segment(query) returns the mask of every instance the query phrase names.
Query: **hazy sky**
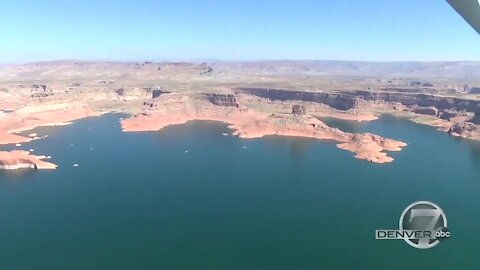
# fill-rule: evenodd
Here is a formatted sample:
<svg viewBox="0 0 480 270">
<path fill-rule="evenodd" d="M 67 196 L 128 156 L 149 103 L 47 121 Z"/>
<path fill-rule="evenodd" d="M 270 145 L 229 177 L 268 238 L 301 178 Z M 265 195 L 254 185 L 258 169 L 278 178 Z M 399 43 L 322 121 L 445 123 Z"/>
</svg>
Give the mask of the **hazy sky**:
<svg viewBox="0 0 480 270">
<path fill-rule="evenodd" d="M 147 60 L 217 59 L 240 60 L 269 59 L 329 59 L 352 60 L 480 60 L 480 37 L 444 0 L 293 0 L 289 1 L 235 0 L 215 1 L 211 0 L 131 1 L 117 0 L 113 1 L 89 0 L 40 1 L 0 0 L 0 63 L 61 59 Z"/>
</svg>

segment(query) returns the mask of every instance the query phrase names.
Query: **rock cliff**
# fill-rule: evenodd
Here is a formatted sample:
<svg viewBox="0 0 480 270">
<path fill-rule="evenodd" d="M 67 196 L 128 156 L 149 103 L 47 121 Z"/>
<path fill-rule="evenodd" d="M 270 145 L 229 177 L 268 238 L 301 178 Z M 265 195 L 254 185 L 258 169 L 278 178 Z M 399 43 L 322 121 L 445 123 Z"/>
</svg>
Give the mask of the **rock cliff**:
<svg viewBox="0 0 480 270">
<path fill-rule="evenodd" d="M 231 94 L 212 94 L 208 93 L 210 94 L 204 94 L 206 95 L 209 102 L 216 105 L 221 106 L 229 106 L 236 107 L 240 106 L 238 104 L 235 96 Z"/>
<path fill-rule="evenodd" d="M 454 117 L 458 115 L 458 113 L 454 111 L 444 110 L 446 111 L 441 111 L 439 114 L 440 119 L 447 120 L 449 120 Z"/>
<path fill-rule="evenodd" d="M 357 91 L 350 91 L 351 95 L 359 97 L 367 101 L 380 101 L 400 103 L 407 106 L 434 107 L 440 110 L 451 110 L 473 112 L 480 110 L 480 100 L 472 100 L 454 97 L 448 97 L 425 94 L 414 94 L 390 92 L 377 92 L 359 90 Z M 392 91 L 396 89 L 388 89 L 390 91 Z"/>
<path fill-rule="evenodd" d="M 439 110 L 436 108 L 431 106 L 429 107 L 424 107 L 414 106 L 413 111 L 414 113 L 421 114 L 429 115 L 434 116 L 438 116 L 439 114 Z"/>
<path fill-rule="evenodd" d="M 284 101 L 289 100 L 296 100 L 309 102 L 313 102 L 325 104 L 333 108 L 344 111 L 356 108 L 358 103 L 358 98 L 354 95 L 335 93 L 318 93 L 289 90 L 272 89 L 264 88 L 239 88 L 238 91 L 240 92 L 274 100 Z"/>
<path fill-rule="evenodd" d="M 431 109 L 418 109 L 419 113 L 428 114 L 433 114 L 433 107 L 439 110 L 449 110 L 473 112 L 480 112 L 480 101 L 454 97 L 449 97 L 426 94 L 418 94 L 394 92 L 397 89 L 384 89 L 390 92 L 380 92 L 364 90 L 348 91 L 344 91 L 341 93 L 316 93 L 300 91 L 262 88 L 238 88 L 239 92 L 245 93 L 270 99 L 283 101 L 288 100 L 295 100 L 320 103 L 328 105 L 333 108 L 340 110 L 347 110 L 356 108 L 360 100 L 364 101 L 385 102 L 398 103 L 413 108 L 423 107 Z"/>
</svg>

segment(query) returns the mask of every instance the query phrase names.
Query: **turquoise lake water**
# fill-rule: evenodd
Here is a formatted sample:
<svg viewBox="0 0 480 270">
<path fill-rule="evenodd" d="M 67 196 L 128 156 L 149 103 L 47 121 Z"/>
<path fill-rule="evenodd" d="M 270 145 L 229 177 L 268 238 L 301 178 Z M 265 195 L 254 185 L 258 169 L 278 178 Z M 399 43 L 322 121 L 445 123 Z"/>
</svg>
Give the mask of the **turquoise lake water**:
<svg viewBox="0 0 480 270">
<path fill-rule="evenodd" d="M 452 137 L 430 127 L 391 117 L 383 117 L 379 120 L 362 124 L 329 119 L 328 123 L 346 131 L 369 132 L 404 141 L 409 144 L 403 151 L 391 153 L 395 161 L 389 164 L 373 164 L 353 158 L 352 153 L 338 149 L 333 142 L 301 138 L 269 137 L 258 139 L 242 139 L 221 134 L 232 132 L 222 123 L 198 121 L 168 128 L 158 132 L 122 133 L 118 121 L 120 115 L 110 114 L 105 116 L 80 120 L 70 126 L 35 129 L 41 135 L 49 134 L 48 138 L 24 144 L 23 149 L 35 149 L 35 154 L 51 155 L 60 168 L 52 171 L 0 171 L 0 270 L 72 269 L 406 269 L 480 269 L 480 205 L 480 144 Z M 403 241 L 375 241 L 375 229 L 397 229 L 401 213 L 411 202 L 427 200 L 438 204 L 446 213 L 452 237 L 434 248 L 425 250 L 414 249 Z M 2 146 L 3 150 L 18 147 Z"/>
</svg>

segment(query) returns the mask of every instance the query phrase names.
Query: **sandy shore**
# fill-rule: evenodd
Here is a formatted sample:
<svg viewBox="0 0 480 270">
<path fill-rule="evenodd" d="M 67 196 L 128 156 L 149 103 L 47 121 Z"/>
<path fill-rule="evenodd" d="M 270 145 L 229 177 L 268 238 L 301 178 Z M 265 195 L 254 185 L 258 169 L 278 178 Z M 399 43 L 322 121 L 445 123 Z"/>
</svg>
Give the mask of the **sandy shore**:
<svg viewBox="0 0 480 270">
<path fill-rule="evenodd" d="M 70 124 L 72 121 L 90 116 L 97 116 L 100 114 L 93 111 L 87 107 L 79 104 L 71 104 L 70 106 L 60 107 L 51 107 L 48 105 L 27 106 L 19 110 L 7 114 L 3 114 L 0 118 L 0 144 L 10 144 L 28 142 L 32 140 L 34 136 L 22 136 L 16 133 L 33 129 L 42 126 L 57 126 Z"/>
<path fill-rule="evenodd" d="M 377 163 L 393 162 L 393 158 L 387 155 L 384 151 L 398 151 L 407 144 L 368 133 L 362 134 L 350 134 L 331 127 L 319 120 L 308 115 L 276 114 L 270 114 L 257 112 L 244 108 L 217 106 L 208 102 L 193 100 L 185 96 L 171 96 L 163 99 L 159 104 L 159 109 L 145 112 L 121 121 L 122 129 L 127 132 L 159 130 L 171 125 L 182 124 L 194 120 L 202 120 L 219 121 L 229 124 L 229 128 L 234 129 L 234 134 L 242 138 L 257 138 L 269 135 L 290 136 L 333 140 L 340 143 L 338 147 L 355 153 L 357 158 Z"/>
<path fill-rule="evenodd" d="M 0 116 L 0 144 L 17 144 L 31 141 L 40 138 L 34 133 L 24 136 L 16 134 L 20 132 L 30 130 L 37 127 L 44 126 L 52 126 L 69 125 L 71 121 L 90 116 L 97 116 L 98 114 L 87 107 L 80 104 L 55 104 L 51 105 L 42 105 L 26 106 L 10 113 L 5 113 Z M 10 152 L 6 151 L 0 151 L 0 168 L 7 169 L 29 168 L 44 169 L 54 169 L 58 166 L 54 164 L 40 160 L 45 158 L 45 156 L 40 156 L 30 155 L 28 151 L 15 150 Z"/>
</svg>

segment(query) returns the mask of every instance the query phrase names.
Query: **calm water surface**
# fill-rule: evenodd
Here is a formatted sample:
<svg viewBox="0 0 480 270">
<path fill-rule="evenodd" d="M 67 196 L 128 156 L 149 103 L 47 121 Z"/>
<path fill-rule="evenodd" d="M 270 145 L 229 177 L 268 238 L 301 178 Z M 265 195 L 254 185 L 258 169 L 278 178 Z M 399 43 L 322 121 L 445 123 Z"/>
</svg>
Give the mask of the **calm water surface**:
<svg viewBox="0 0 480 270">
<path fill-rule="evenodd" d="M 212 122 L 193 122 L 156 132 L 121 133 L 117 115 L 112 114 L 101 117 L 84 119 L 65 127 L 36 129 L 36 133 L 50 135 L 45 139 L 24 144 L 23 149 L 35 149 L 34 153 L 50 155 L 59 168 L 53 171 L 0 171 L 0 270 L 41 269 L 371 269 L 480 269 L 480 203 L 480 144 L 451 137 L 432 128 L 390 117 L 364 124 L 341 121 L 329 122 L 347 131 L 363 132 L 368 131 L 407 142 L 408 146 L 404 151 L 392 153 L 395 163 L 380 165 L 353 159 L 352 153 L 338 149 L 332 142 L 308 139 L 276 137 L 248 140 L 221 134 L 230 132 L 224 124 Z M 441 206 L 446 213 L 452 238 L 432 249 L 424 250 L 414 249 L 402 241 L 376 241 L 374 231 L 380 228 L 397 228 L 400 214 L 407 205 L 417 200 L 430 200 Z"/>
</svg>

